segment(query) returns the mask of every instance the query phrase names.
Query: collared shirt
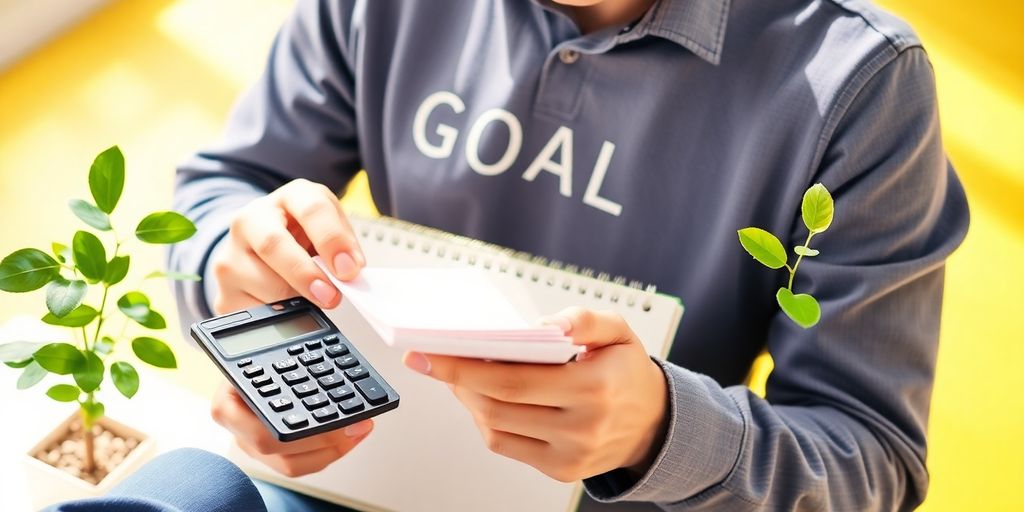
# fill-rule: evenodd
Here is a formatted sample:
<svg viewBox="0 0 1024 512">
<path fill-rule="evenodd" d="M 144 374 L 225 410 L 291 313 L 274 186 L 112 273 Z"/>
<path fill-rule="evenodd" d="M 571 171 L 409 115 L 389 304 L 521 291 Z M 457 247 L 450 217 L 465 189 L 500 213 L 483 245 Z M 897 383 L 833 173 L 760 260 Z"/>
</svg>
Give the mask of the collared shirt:
<svg viewBox="0 0 1024 512">
<path fill-rule="evenodd" d="M 614 472 L 587 480 L 588 491 L 598 500 L 654 502 L 671 509 L 826 508 L 852 510 L 909 508 L 922 500 L 927 486 L 925 431 L 938 337 L 944 260 L 962 241 L 969 221 L 964 193 L 942 150 L 931 67 L 918 39 L 905 24 L 860 1 L 660 0 L 636 23 L 582 35 L 569 18 L 552 8 L 520 0 L 300 1 L 274 44 L 266 72 L 235 108 L 223 142 L 180 167 L 175 204 L 199 223 L 199 236 L 171 250 L 172 267 L 200 273 L 238 206 L 295 178 L 308 178 L 340 191 L 358 169 L 366 168 L 376 204 L 384 213 L 585 267 L 651 283 L 683 300 L 687 309 L 665 369 L 672 399 L 670 432 L 654 465 L 639 480 Z M 815 295 L 823 307 L 820 324 L 801 330 L 779 312 L 774 293 L 787 277 L 755 264 L 738 245 L 736 229 L 755 225 L 777 234 L 790 249 L 807 237 L 799 215 L 802 193 L 819 181 L 836 196 L 835 222 L 813 242 L 821 254 L 802 263 L 793 289 Z M 767 348 L 776 363 L 763 400 L 741 385 L 756 355 Z M 177 284 L 185 318 L 210 313 L 202 285 Z"/>
</svg>

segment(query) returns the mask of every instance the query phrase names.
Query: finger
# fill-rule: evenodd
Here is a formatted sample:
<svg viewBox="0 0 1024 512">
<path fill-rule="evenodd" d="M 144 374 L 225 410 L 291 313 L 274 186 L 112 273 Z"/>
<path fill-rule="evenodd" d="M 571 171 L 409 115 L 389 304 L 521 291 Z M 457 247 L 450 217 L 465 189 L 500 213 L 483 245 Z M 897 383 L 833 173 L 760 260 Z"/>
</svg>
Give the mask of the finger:
<svg viewBox="0 0 1024 512">
<path fill-rule="evenodd" d="M 264 304 L 264 302 L 241 290 L 237 289 L 227 289 L 220 287 L 215 298 L 212 306 L 215 314 L 220 315 L 242 310 Z"/>
<path fill-rule="evenodd" d="M 239 440 L 239 444 L 247 445 L 254 451 L 265 455 L 274 454 L 296 454 L 334 448 L 347 452 L 354 444 L 355 439 L 363 437 L 371 431 L 373 426 L 372 421 L 367 421 L 338 430 L 285 443 L 274 438 L 266 427 L 252 411 L 233 387 L 224 382 L 216 397 L 213 416 L 216 422 L 226 428 Z"/>
<path fill-rule="evenodd" d="M 253 253 L 249 253 L 246 257 L 238 258 L 234 264 L 236 268 L 236 278 L 242 291 L 255 298 L 262 304 L 270 303 L 300 295 L 290 284 Z"/>
<path fill-rule="evenodd" d="M 550 445 L 543 441 L 510 433 L 486 429 L 482 433 L 487 448 L 492 452 L 539 468 L 549 457 Z"/>
<path fill-rule="evenodd" d="M 458 399 L 472 414 L 477 425 L 481 427 L 549 442 L 557 438 L 556 429 L 560 429 L 565 424 L 565 412 L 559 408 L 503 402 L 460 387 L 453 387 L 453 392 Z"/>
<path fill-rule="evenodd" d="M 276 471 L 290 477 L 296 477 L 320 471 L 343 456 L 367 436 L 364 435 L 355 439 L 345 448 L 334 446 L 321 449 L 314 451 L 296 454 L 263 454 L 240 442 L 239 447 L 250 456 L 262 461 Z"/>
<path fill-rule="evenodd" d="M 563 310 L 554 315 L 541 318 L 538 322 L 561 327 L 566 335 L 572 337 L 575 344 L 587 346 L 588 350 L 593 350 L 608 345 L 633 342 L 637 340 L 635 335 L 621 315 L 611 310 L 594 310 L 577 307 L 572 307 Z"/>
<path fill-rule="evenodd" d="M 256 207 L 250 209 L 232 228 L 232 233 L 237 233 L 247 246 L 251 247 L 257 256 L 288 283 L 292 288 L 322 307 L 334 308 L 340 300 L 340 294 L 316 264 L 306 250 L 302 248 L 286 228 L 283 218 L 272 210 L 264 207 Z"/>
<path fill-rule="evenodd" d="M 354 278 L 360 270 L 353 253 L 358 250 L 354 235 L 336 204 L 338 199 L 323 186 L 307 182 L 309 186 L 297 186 L 284 189 L 279 197 L 279 204 L 301 226 L 302 230 L 309 239 L 315 250 L 338 278 L 346 280 Z"/>
<path fill-rule="evenodd" d="M 559 407 L 570 404 L 573 398 L 563 384 L 570 375 L 569 365 L 550 365 L 507 363 L 437 355 L 426 355 L 414 352 L 407 352 L 403 359 L 404 364 L 411 369 L 452 385 L 465 388 L 505 402 Z"/>
</svg>

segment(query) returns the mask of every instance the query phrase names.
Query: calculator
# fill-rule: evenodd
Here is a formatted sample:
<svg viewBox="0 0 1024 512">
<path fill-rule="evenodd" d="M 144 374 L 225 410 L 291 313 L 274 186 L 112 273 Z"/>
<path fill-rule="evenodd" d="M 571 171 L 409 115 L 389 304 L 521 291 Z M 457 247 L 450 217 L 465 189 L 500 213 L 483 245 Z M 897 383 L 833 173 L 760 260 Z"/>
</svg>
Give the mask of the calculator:
<svg viewBox="0 0 1024 512">
<path fill-rule="evenodd" d="M 368 362 L 317 306 L 301 296 L 200 321 L 191 326 L 191 335 L 234 386 L 251 409 L 280 441 L 292 441 L 343 427 L 397 408 L 400 396 Z"/>
</svg>

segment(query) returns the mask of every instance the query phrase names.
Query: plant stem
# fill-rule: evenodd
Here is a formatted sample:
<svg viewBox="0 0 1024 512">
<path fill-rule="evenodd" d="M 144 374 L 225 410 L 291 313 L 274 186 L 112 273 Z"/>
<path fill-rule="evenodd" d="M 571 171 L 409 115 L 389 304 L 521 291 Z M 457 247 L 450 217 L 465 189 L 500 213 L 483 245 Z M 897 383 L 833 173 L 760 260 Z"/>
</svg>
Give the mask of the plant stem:
<svg viewBox="0 0 1024 512">
<path fill-rule="evenodd" d="M 795 263 L 790 271 L 790 274 L 787 288 L 792 292 L 792 287 L 797 269 L 803 257 L 803 254 L 799 254 L 797 259 Z M 808 236 L 803 246 L 809 250 L 809 243 L 814 234 L 814 231 L 809 231 Z"/>
<path fill-rule="evenodd" d="M 94 420 L 84 407 L 80 409 L 80 419 L 81 423 L 84 448 L 84 457 L 82 462 L 83 466 L 83 472 L 90 473 L 95 470 L 94 436 L 93 431 Z M 93 393 L 89 392 L 85 403 L 90 404 L 94 403 Z"/>
<path fill-rule="evenodd" d="M 104 281 L 104 289 L 101 301 L 101 305 L 99 311 L 99 315 L 95 332 L 93 339 L 93 347 L 97 344 L 100 338 L 101 327 L 102 327 L 105 317 L 105 309 L 110 285 Z M 114 253 L 112 259 L 117 257 L 121 243 L 118 239 L 115 245 Z M 115 232 L 115 240 L 117 236 Z"/>
</svg>

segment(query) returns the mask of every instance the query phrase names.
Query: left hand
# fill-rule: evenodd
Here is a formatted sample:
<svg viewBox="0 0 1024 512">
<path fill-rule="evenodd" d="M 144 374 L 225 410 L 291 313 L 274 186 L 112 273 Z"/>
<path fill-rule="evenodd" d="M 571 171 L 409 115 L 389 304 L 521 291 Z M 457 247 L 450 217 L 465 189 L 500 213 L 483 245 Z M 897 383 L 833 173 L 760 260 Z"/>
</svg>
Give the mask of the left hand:
<svg viewBox="0 0 1024 512">
<path fill-rule="evenodd" d="M 588 350 L 574 361 L 563 365 L 507 363 L 409 352 L 403 360 L 409 368 L 447 383 L 457 397 L 470 411 L 489 449 L 494 452 L 523 462 L 562 482 L 571 482 L 621 468 L 645 470 L 662 444 L 662 425 L 667 413 L 667 385 L 662 369 L 648 357 L 643 346 L 621 316 L 613 312 L 570 308 L 542 321 L 559 327 L 579 345 L 586 345 Z"/>
</svg>

